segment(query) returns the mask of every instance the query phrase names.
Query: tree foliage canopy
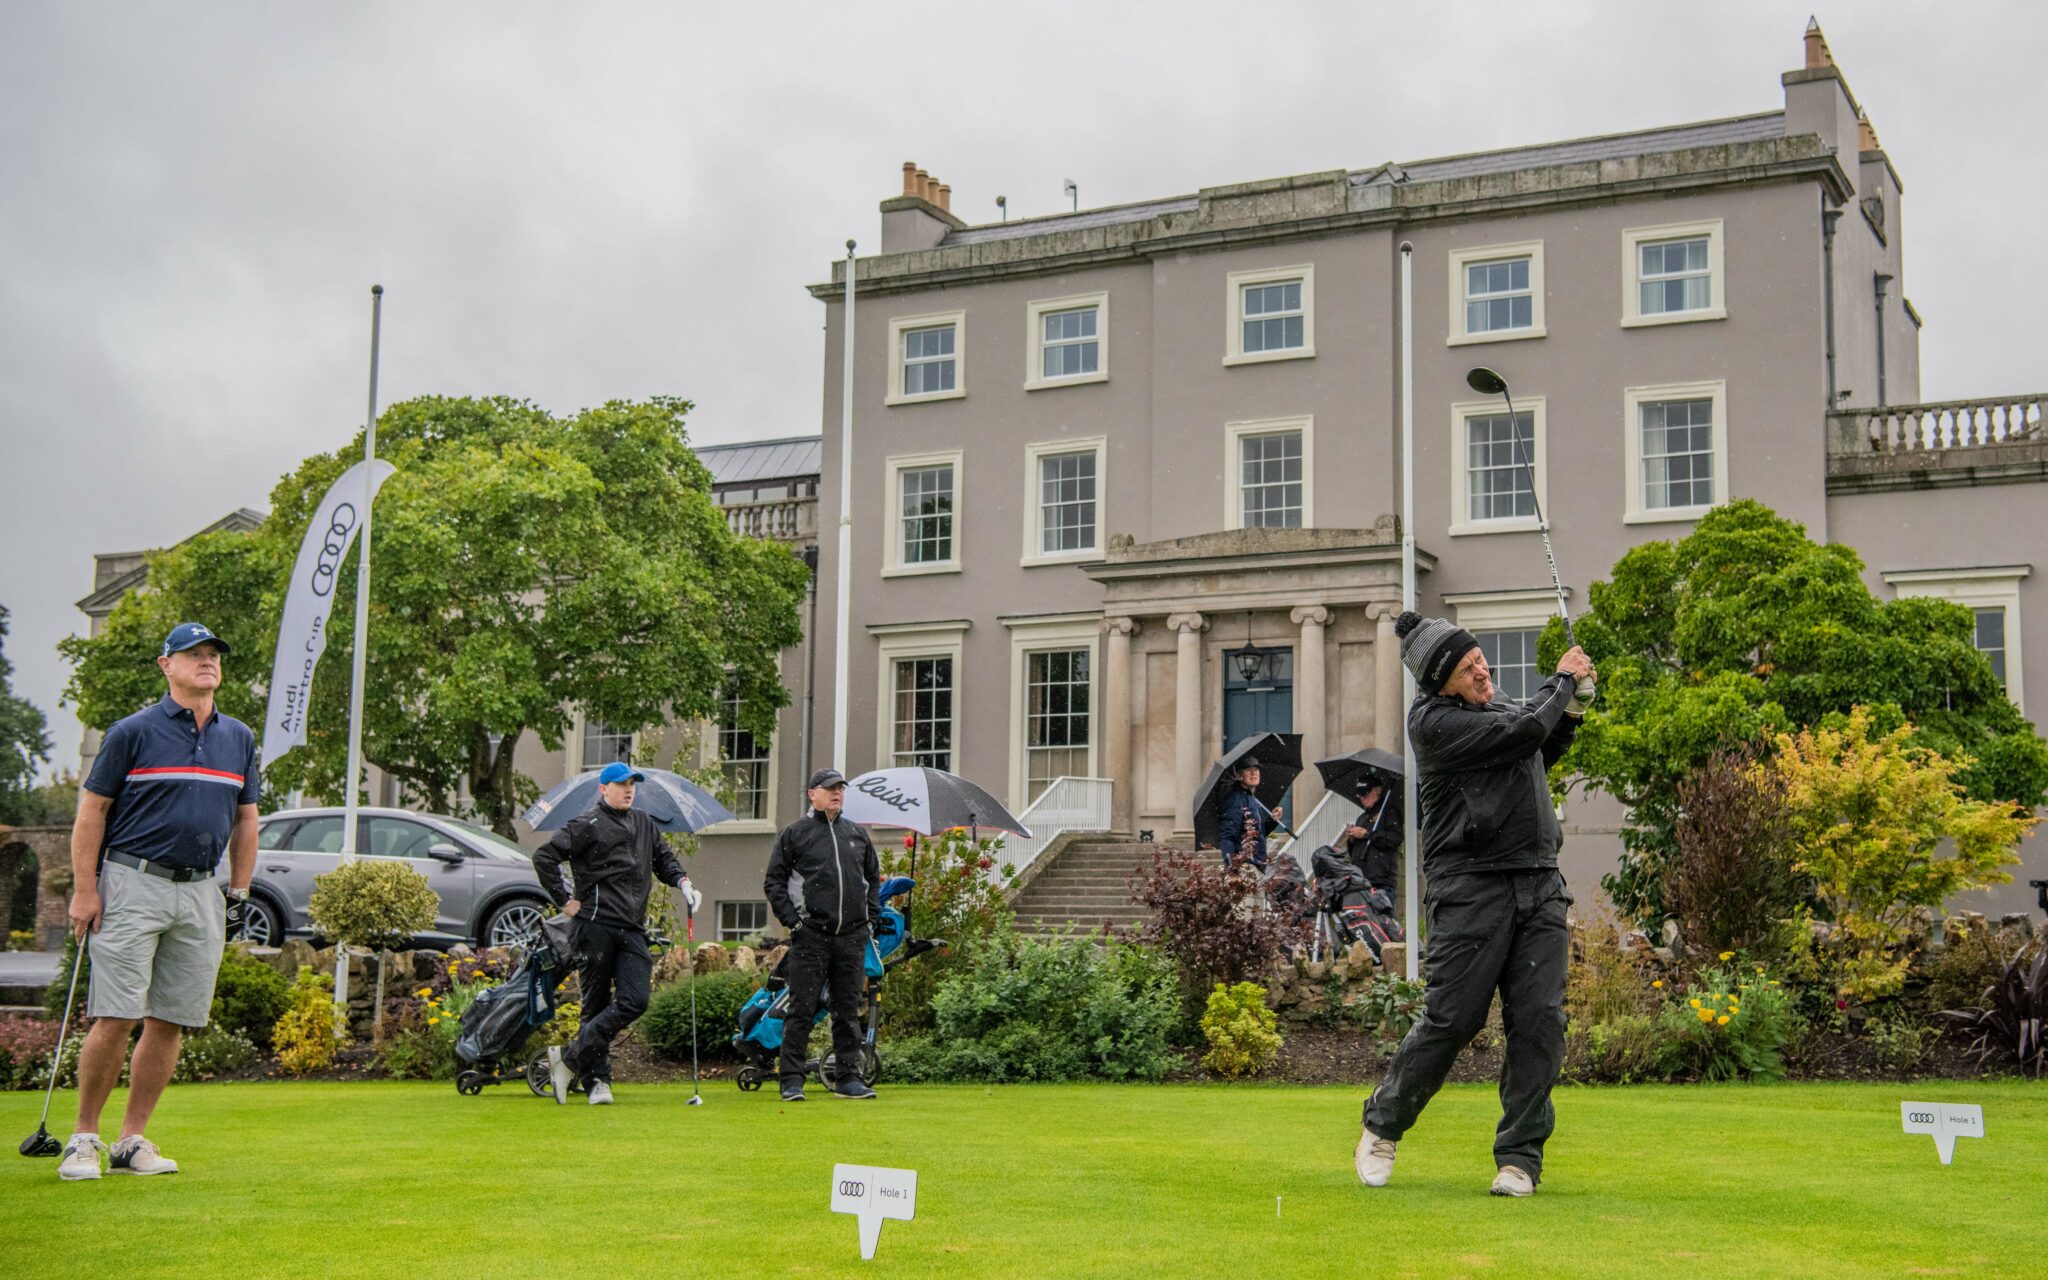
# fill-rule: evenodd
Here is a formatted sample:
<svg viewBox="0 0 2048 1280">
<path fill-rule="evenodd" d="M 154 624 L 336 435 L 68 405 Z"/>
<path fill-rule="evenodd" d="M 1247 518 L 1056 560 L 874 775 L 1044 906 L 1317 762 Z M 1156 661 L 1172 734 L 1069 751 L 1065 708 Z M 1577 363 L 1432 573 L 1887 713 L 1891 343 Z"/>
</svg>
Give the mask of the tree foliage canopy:
<svg viewBox="0 0 2048 1280">
<path fill-rule="evenodd" d="M 806 569 L 786 547 L 734 535 L 709 496 L 710 475 L 687 446 L 685 401 L 615 402 L 562 419 L 519 400 L 424 397 L 392 406 L 379 420 L 378 453 L 398 467 L 376 498 L 364 729 L 364 757 L 398 780 L 408 802 L 446 813 L 464 803 L 503 833 L 537 789 L 513 768 L 515 743 L 530 730 L 548 750 L 560 750 L 577 708 L 623 731 L 718 716 L 729 693 L 738 693 L 743 724 L 764 736 L 787 697 L 778 676 L 778 651 L 798 642 Z M 360 435 L 348 449 L 309 458 L 272 490 L 270 516 L 255 533 L 213 532 L 151 557 L 147 589 L 121 601 L 100 636 L 65 642 L 75 670 L 69 690 L 87 724 L 103 726 L 161 695 L 161 677 L 151 661 L 167 628 L 183 619 L 202 619 L 234 647 L 218 702 L 223 710 L 260 728 L 288 575 L 306 525 L 330 485 L 363 455 Z M 271 766 L 268 785 L 338 800 L 344 771 L 357 558 L 350 555 L 336 581 L 329 644 L 316 683 L 306 743 Z"/>
<path fill-rule="evenodd" d="M 12 694 L 11 687 L 12 664 L 4 655 L 4 644 L 8 631 L 9 610 L 0 605 L 0 821 L 18 823 L 27 820 L 27 808 L 37 763 L 48 759 L 51 748 L 43 713 L 31 703 Z"/>
<path fill-rule="evenodd" d="M 2048 790 L 2048 747 L 2006 696 L 1987 659 L 1974 648 L 1971 612 L 1950 602 L 1920 598 L 1879 601 L 1862 579 L 1863 562 L 1851 548 L 1809 540 L 1804 527 L 1751 500 L 1740 500 L 1709 512 L 1683 540 L 1637 545 L 1617 560 L 1611 579 L 1591 585 L 1591 610 L 1577 622 L 1578 637 L 1600 669 L 1600 700 L 1580 732 L 1569 762 L 1591 788 L 1612 794 L 1632 809 L 1621 869 L 1605 885 L 1619 909 L 1640 920 L 1662 915 L 1661 876 L 1673 852 L 1678 783 L 1723 745 L 1770 742 L 1774 735 L 1828 724 L 1840 727 L 1852 706 L 1867 706 L 1878 734 L 1910 724 L 1912 743 L 1958 763 L 1956 779 L 1969 797 L 2035 808 Z M 1543 637 L 1546 662 L 1563 649 L 1562 626 L 1554 621 Z"/>
</svg>

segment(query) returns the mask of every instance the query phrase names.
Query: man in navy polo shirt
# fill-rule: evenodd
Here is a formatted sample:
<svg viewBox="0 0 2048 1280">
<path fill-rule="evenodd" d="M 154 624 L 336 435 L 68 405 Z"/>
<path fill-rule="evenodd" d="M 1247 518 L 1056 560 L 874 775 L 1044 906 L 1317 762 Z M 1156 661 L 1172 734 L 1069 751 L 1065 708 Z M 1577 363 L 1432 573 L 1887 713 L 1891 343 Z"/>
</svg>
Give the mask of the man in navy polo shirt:
<svg viewBox="0 0 2048 1280">
<path fill-rule="evenodd" d="M 145 1136 L 146 1124 L 176 1065 L 183 1028 L 206 1025 L 225 939 L 229 902 L 245 903 L 255 864 L 259 783 L 254 735 L 246 725 L 214 709 L 227 645 L 200 624 L 184 622 L 167 635 L 158 661 L 170 688 L 162 701 L 111 726 L 82 788 L 72 839 L 74 887 L 69 914 L 82 943 L 90 935 L 91 976 L 86 1014 L 95 1020 L 79 1055 L 79 1121 L 58 1169 L 65 1181 L 101 1177 L 99 1115 L 121 1072 L 130 1036 L 138 1020 L 144 1026 L 129 1066 L 130 1089 L 120 1134 L 110 1153 L 114 1172 L 157 1174 L 178 1171 Z M 229 854 L 230 884 L 223 890 L 213 879 L 223 850 Z"/>
</svg>

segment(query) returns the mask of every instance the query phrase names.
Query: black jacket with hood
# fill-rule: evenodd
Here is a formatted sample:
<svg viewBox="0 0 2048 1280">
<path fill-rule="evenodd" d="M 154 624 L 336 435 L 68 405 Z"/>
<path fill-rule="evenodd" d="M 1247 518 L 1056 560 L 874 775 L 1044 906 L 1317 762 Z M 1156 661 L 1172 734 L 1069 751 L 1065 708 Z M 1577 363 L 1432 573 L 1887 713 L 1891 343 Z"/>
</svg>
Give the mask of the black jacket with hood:
<svg viewBox="0 0 2048 1280">
<path fill-rule="evenodd" d="M 880 921 L 880 859 L 866 830 L 844 818 L 830 819 L 813 809 L 778 833 L 764 879 L 764 893 L 777 920 L 793 931 L 799 924 L 835 936 L 869 931 L 871 922 Z"/>
<path fill-rule="evenodd" d="M 1543 682 L 1525 703 L 1498 699 L 1481 707 L 1449 695 L 1419 696 L 1409 709 L 1408 732 L 1417 763 L 1423 872 L 1433 880 L 1453 874 L 1555 868 L 1562 834 L 1550 799 L 1546 772 L 1569 749 L 1581 720 L 1566 713 L 1576 685 L 1573 678 L 1560 673 Z"/>
<path fill-rule="evenodd" d="M 589 811 L 570 820 L 532 856 L 540 884 L 559 908 L 574 897 L 583 904 L 578 913 L 581 921 L 631 929 L 643 929 L 648 898 L 655 878 L 677 887 L 688 877 L 650 815 L 638 809 L 616 810 L 601 801 Z M 559 864 L 568 860 L 576 884 L 573 896 L 563 884 Z"/>
</svg>

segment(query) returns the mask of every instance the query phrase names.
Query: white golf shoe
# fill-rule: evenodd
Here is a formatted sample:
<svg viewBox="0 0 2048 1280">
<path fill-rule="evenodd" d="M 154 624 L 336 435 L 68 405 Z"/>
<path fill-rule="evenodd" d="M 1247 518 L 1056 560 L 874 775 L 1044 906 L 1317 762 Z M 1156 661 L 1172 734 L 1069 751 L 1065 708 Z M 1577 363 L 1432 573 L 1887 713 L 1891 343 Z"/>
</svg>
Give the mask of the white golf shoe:
<svg viewBox="0 0 2048 1280">
<path fill-rule="evenodd" d="M 1517 1166 L 1508 1165 L 1500 1167 L 1490 1189 L 1492 1196 L 1528 1197 L 1534 1193 L 1535 1185 L 1529 1174 Z"/>
<path fill-rule="evenodd" d="M 565 1060 L 563 1046 L 550 1046 L 547 1053 L 553 1095 L 558 1104 L 566 1104 L 569 1089 L 575 1074 L 573 1069 Z"/>
<path fill-rule="evenodd" d="M 178 1172 L 178 1164 L 162 1155 L 155 1144 L 140 1136 L 132 1136 L 117 1142 L 111 1149 L 111 1172 L 138 1175 L 170 1174 Z"/>
<path fill-rule="evenodd" d="M 613 1101 L 613 1097 L 608 1081 L 598 1080 L 590 1085 L 588 1091 L 588 1103 L 593 1106 L 610 1105 Z"/>
<path fill-rule="evenodd" d="M 73 1135 L 65 1147 L 58 1171 L 62 1180 L 98 1180 L 102 1175 L 100 1156 L 107 1149 L 96 1134 L 80 1133 Z"/>
<path fill-rule="evenodd" d="M 1368 1129 L 1363 1129 L 1354 1154 L 1355 1170 L 1362 1183 L 1370 1188 L 1388 1185 L 1395 1161 L 1396 1141 L 1377 1137 Z"/>
</svg>

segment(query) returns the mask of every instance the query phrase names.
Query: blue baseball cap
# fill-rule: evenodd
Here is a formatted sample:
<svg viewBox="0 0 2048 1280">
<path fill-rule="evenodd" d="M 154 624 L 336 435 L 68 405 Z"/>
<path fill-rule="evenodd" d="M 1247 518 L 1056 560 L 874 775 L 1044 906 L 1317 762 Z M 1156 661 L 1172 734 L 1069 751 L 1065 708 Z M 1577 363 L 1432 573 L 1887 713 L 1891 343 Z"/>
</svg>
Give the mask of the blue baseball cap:
<svg viewBox="0 0 2048 1280">
<path fill-rule="evenodd" d="M 229 645 L 200 623 L 186 622 L 174 627 L 165 638 L 162 649 L 162 656 L 166 656 L 192 648 L 201 643 L 212 643 L 223 655 L 232 652 Z"/>
<path fill-rule="evenodd" d="M 644 780 L 645 775 L 624 762 L 612 762 L 604 767 L 599 776 L 600 784 L 615 784 L 630 780 L 635 782 Z"/>
</svg>

